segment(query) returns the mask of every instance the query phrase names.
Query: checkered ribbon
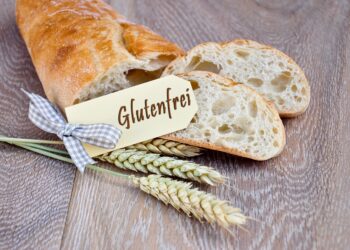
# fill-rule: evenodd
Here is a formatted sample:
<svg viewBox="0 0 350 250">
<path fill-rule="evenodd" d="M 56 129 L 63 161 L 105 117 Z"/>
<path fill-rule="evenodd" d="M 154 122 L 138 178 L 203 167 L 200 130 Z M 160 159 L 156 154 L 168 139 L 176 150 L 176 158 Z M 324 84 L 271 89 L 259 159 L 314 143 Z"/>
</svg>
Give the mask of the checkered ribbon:
<svg viewBox="0 0 350 250">
<path fill-rule="evenodd" d="M 56 106 L 55 106 L 46 99 L 38 95 L 21 90 L 30 98 L 29 115 L 29 119 L 39 128 L 47 132 L 56 134 L 63 142 L 67 150 L 73 161 L 78 168 L 80 172 L 84 172 L 85 166 L 88 164 L 94 164 L 95 162 L 87 153 L 82 145 L 82 142 L 104 148 L 113 149 L 116 145 L 121 135 L 121 131 L 111 125 L 103 124 L 82 125 L 76 124 L 68 124 L 65 119 Z"/>
</svg>

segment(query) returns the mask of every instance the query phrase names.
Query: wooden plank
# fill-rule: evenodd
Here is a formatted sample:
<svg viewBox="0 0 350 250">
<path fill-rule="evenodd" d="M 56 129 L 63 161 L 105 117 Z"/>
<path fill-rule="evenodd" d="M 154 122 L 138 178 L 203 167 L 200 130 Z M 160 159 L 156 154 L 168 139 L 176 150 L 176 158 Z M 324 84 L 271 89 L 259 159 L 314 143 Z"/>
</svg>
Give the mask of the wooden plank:
<svg viewBox="0 0 350 250">
<path fill-rule="evenodd" d="M 0 249 L 59 249 L 63 232 L 66 216 L 75 174 L 74 168 L 68 164 L 64 164 L 25 151 L 9 145 L 0 144 Z M 41 94 L 43 91 L 32 64 L 25 46 L 17 30 L 15 20 L 15 1 L 1 1 L 0 14 L 0 134 L 5 134 L 9 136 L 14 136 L 32 138 L 48 138 L 47 133 L 40 131 L 27 119 L 28 100 L 19 89 L 21 88 Z"/>
<path fill-rule="evenodd" d="M 350 4 L 345 0 L 323 2 L 298 0 L 274 1 L 212 0 L 174 1 L 148 0 L 111 1 L 113 6 L 130 19 L 147 25 L 187 49 L 203 41 L 222 41 L 237 38 L 247 38 L 270 44 L 288 53 L 301 65 L 310 81 L 312 92 L 312 101 L 306 114 L 295 119 L 285 120 L 287 135 L 287 146 L 282 155 L 276 159 L 260 163 L 210 151 L 194 161 L 210 165 L 229 177 L 228 186 L 213 188 L 201 187 L 231 202 L 259 222 L 252 221 L 246 226 L 250 233 L 234 229 L 235 238 L 219 230 L 213 229 L 174 211 L 135 189 L 126 181 L 88 172 L 82 177 L 79 173 L 75 181 L 67 221 L 66 216 L 68 203 L 70 199 L 75 170 L 70 166 L 32 154 L 10 146 L 0 145 L 0 249 L 41 248 L 88 249 L 158 248 L 183 249 L 348 249 L 350 244 L 350 202 L 348 197 L 350 169 L 350 125 L 348 121 L 350 114 L 350 71 L 350 43 L 349 34 Z M 0 133 L 14 136 L 48 138 L 47 134 L 38 130 L 28 121 L 26 112 L 28 101 L 17 91 L 20 87 L 43 94 L 39 81 L 15 25 L 14 14 L 14 1 L 1 1 L 0 19 Z M 62 236 L 65 221 L 66 225 Z"/>
<path fill-rule="evenodd" d="M 272 45 L 291 55 L 305 70 L 312 89 L 312 102 L 306 114 L 295 119 L 285 120 L 287 135 L 287 145 L 282 155 L 275 159 L 260 163 L 210 151 L 194 161 L 213 166 L 229 177 L 228 186 L 207 189 L 222 198 L 227 199 L 240 208 L 250 217 L 256 218 L 258 222 L 251 221 L 247 227 L 250 233 L 235 229 L 235 238 L 176 212 L 133 188 L 124 181 L 95 174 L 77 175 L 62 245 L 63 249 L 107 249 L 111 248 L 124 249 L 273 249 L 347 249 L 350 243 L 349 236 L 350 201 L 347 196 L 350 185 L 349 178 L 350 170 L 349 166 L 350 132 L 348 120 L 350 110 L 349 95 L 349 43 L 350 5 L 348 1 L 305 1 L 301 0 L 277 1 L 210 0 L 176 1 L 146 0 L 131 1 L 111 1 L 112 5 L 131 20 L 145 24 L 187 49 L 203 41 L 224 41 L 236 38 L 248 38 Z"/>
</svg>

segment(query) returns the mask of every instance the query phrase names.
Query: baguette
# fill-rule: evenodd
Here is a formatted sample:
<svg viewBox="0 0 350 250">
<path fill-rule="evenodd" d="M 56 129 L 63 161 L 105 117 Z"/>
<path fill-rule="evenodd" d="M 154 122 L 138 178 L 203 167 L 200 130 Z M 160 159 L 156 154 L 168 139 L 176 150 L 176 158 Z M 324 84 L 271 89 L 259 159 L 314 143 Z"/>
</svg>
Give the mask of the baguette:
<svg viewBox="0 0 350 250">
<path fill-rule="evenodd" d="M 276 156 L 282 151 L 285 145 L 285 132 L 284 127 L 277 111 L 273 105 L 268 102 L 260 95 L 252 89 L 242 84 L 238 84 L 227 78 L 208 72 L 196 71 L 177 75 L 180 77 L 191 82 L 195 94 L 199 109 L 196 115 L 187 128 L 163 137 L 166 139 L 172 140 L 191 145 L 220 151 L 256 160 L 266 160 Z"/>
<path fill-rule="evenodd" d="M 16 7 L 16 17 L 18 26 L 29 52 L 48 99 L 58 105 L 61 109 L 74 104 L 154 79 L 159 77 L 163 68 L 176 57 L 184 54 L 182 49 L 145 27 L 127 21 L 101 0 L 17 0 Z"/>
<path fill-rule="evenodd" d="M 213 72 L 232 79 L 237 82 L 242 83 L 254 89 L 266 98 L 274 103 L 281 117 L 293 117 L 301 114 L 307 109 L 310 99 L 310 88 L 307 80 L 301 68 L 290 58 L 280 51 L 271 47 L 247 40 L 236 40 L 226 43 L 206 43 L 198 45 L 189 51 L 186 56 L 179 57 L 167 66 L 162 75 L 176 74 L 198 70 Z"/>
</svg>

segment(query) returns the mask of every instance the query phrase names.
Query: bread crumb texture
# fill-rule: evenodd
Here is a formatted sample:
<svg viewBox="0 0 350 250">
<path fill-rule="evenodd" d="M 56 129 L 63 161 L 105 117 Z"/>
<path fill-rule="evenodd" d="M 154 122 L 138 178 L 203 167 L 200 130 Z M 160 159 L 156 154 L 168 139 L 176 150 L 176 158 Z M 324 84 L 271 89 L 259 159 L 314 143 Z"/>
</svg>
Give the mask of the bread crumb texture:
<svg viewBox="0 0 350 250">
<path fill-rule="evenodd" d="M 270 158 L 280 153 L 284 146 L 285 142 L 284 128 L 280 118 L 275 108 L 267 103 L 259 94 L 247 87 L 241 84 L 234 84 L 226 79 L 217 75 L 198 71 L 180 75 L 185 79 L 190 81 L 194 87 L 194 91 L 199 108 L 197 113 L 191 122 L 187 129 L 174 133 L 176 137 L 186 138 L 190 140 L 200 141 L 205 144 L 210 144 L 215 146 L 225 148 L 221 151 L 229 152 L 250 158 L 263 160 Z"/>
</svg>

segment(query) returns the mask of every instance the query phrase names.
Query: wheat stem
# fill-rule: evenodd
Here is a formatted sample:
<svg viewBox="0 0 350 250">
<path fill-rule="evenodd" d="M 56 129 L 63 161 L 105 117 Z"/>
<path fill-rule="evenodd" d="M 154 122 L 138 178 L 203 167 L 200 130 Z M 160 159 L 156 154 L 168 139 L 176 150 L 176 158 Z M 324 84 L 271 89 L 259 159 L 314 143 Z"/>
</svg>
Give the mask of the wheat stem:
<svg viewBox="0 0 350 250">
<path fill-rule="evenodd" d="M 19 142 L 22 144 L 24 144 L 33 148 L 36 148 L 45 150 L 53 153 L 57 153 L 61 155 L 68 156 L 69 158 L 69 153 L 67 151 L 58 149 L 57 148 L 49 147 L 44 145 L 33 143 L 25 143 Z"/>
<path fill-rule="evenodd" d="M 162 177 L 158 175 L 148 175 L 150 176 L 140 178 L 136 177 L 132 177 L 132 182 L 143 191 L 155 197 L 163 202 L 167 205 L 169 204 L 178 210 L 181 210 L 189 216 L 193 215 L 197 219 L 200 221 L 204 220 L 211 224 L 218 224 L 226 229 L 227 229 L 232 225 L 237 225 L 239 226 L 245 224 L 247 218 L 241 213 L 240 209 L 232 207 L 227 201 L 219 200 L 215 196 L 191 187 L 191 184 L 180 181 L 173 180 L 169 178 Z"/>
<path fill-rule="evenodd" d="M 28 150 L 45 156 L 55 159 L 65 162 L 74 164 L 74 163 L 70 158 L 56 154 L 47 150 L 37 148 L 27 145 L 29 144 L 23 143 L 13 142 L 9 144 L 13 144 L 17 146 Z M 98 166 L 89 164 L 90 165 L 86 165 L 86 168 L 99 172 L 100 172 L 114 176 L 122 177 L 127 179 L 131 178 L 131 176 L 126 174 L 124 174 L 106 169 L 99 167 Z"/>
<path fill-rule="evenodd" d="M 59 144 L 59 145 L 63 144 L 63 141 L 59 141 L 43 140 L 32 139 L 18 138 L 7 137 L 2 135 L 0 135 L 0 142 L 8 142 L 12 144 L 13 142 L 24 143 L 28 143 L 51 144 Z"/>
<path fill-rule="evenodd" d="M 208 184 L 213 186 L 224 182 L 225 178 L 220 173 L 209 167 L 200 165 L 193 162 L 177 159 L 178 158 L 160 156 L 159 154 L 150 153 L 134 149 L 119 149 L 98 157 L 100 160 L 109 162 L 122 169 L 128 169 L 136 172 L 151 173 L 166 176 L 172 176 Z"/>
<path fill-rule="evenodd" d="M 164 155 L 174 156 L 181 157 L 192 157 L 200 155 L 201 151 L 200 148 L 184 144 L 177 142 L 159 138 L 149 140 L 132 145 L 127 147 L 127 149 L 136 149 Z M 62 141 L 40 140 L 35 139 L 15 138 L 8 137 L 0 135 L 0 142 L 17 142 L 22 143 L 45 144 L 58 144 L 60 145 L 64 143 Z"/>
</svg>

